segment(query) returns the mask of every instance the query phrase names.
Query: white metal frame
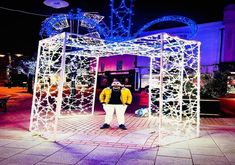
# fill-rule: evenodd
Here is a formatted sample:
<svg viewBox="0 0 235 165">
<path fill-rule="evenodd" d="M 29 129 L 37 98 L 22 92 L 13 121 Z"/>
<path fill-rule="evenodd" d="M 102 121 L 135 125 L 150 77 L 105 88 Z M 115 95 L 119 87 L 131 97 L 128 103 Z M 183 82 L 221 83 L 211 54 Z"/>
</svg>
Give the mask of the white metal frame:
<svg viewBox="0 0 235 165">
<path fill-rule="evenodd" d="M 98 64 L 99 57 L 127 54 L 150 57 L 149 104 L 149 113 L 151 117 L 151 110 L 157 110 L 159 115 L 159 130 L 164 133 L 186 135 L 199 134 L 200 114 L 199 104 L 200 96 L 200 42 L 196 41 L 180 39 L 179 37 L 170 35 L 166 33 L 162 33 L 121 42 L 110 42 L 100 39 L 69 33 L 62 33 L 49 38 L 39 41 L 37 65 L 30 123 L 30 131 L 36 132 L 45 137 L 54 139 L 57 132 L 58 121 L 60 117 L 70 117 L 83 114 L 93 114 L 94 110 L 96 85 L 97 80 Z M 168 128 L 171 124 L 171 129 Z"/>
</svg>

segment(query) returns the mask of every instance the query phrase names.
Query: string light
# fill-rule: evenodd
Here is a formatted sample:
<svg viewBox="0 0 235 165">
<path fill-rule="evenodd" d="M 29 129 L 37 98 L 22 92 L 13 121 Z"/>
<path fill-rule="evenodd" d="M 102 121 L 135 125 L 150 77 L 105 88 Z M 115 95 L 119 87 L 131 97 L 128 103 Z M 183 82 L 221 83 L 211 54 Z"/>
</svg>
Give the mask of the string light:
<svg viewBox="0 0 235 165">
<path fill-rule="evenodd" d="M 154 24 L 164 21 L 175 21 L 187 24 L 191 27 L 193 37 L 197 30 L 195 22 L 185 17 L 179 16 L 168 16 L 156 19 L 146 24 L 133 36 L 130 35 L 130 31 L 132 10 L 126 5 L 126 1 L 122 0 L 118 8 L 114 8 L 113 0 L 111 0 L 111 25 L 110 29 L 106 28 L 100 24 L 101 17 L 94 15 L 91 17 L 85 14 L 79 9 L 75 13 L 71 11 L 67 14 L 59 15 L 53 15 L 44 21 L 40 34 L 49 37 L 40 41 L 33 100 L 32 109 L 32 113 L 30 121 L 30 130 L 42 134 L 56 137 L 57 126 L 59 117 L 63 117 L 69 114 L 93 114 L 95 103 L 95 97 L 98 69 L 98 61 L 100 57 L 107 57 L 115 55 L 122 55 L 126 54 L 140 56 L 146 56 L 150 58 L 149 101 L 149 111 L 153 110 L 158 111 L 159 123 L 159 133 L 164 132 L 168 134 L 183 136 L 194 136 L 199 134 L 200 114 L 199 104 L 200 94 L 200 41 L 184 40 L 178 37 L 163 33 L 137 38 L 143 31 Z M 79 22 L 83 22 L 84 28 L 93 29 L 92 33 L 81 35 L 73 33 L 62 32 L 69 26 L 70 20 L 75 20 Z M 89 37 L 92 36 L 100 36 L 101 38 Z M 124 12 L 123 17 L 118 12 Z M 129 16 L 126 20 L 124 16 Z M 114 21 L 116 16 L 118 21 Z"/>
<path fill-rule="evenodd" d="M 38 16 L 45 17 L 51 16 L 49 15 L 48 15 L 36 13 L 26 11 L 15 9 L 13 9 L 5 7 L 0 6 L 0 9 L 9 11 L 22 13 L 25 14 Z"/>
<path fill-rule="evenodd" d="M 77 26 L 82 26 L 87 28 L 89 33 L 98 32 L 100 37 L 108 41 L 121 42 L 127 40 L 133 39 L 141 35 L 145 30 L 154 25 L 161 22 L 168 22 L 166 21 L 179 22 L 188 25 L 191 31 L 186 38 L 191 40 L 196 34 L 198 29 L 196 23 L 192 20 L 186 17 L 177 15 L 173 15 L 161 17 L 147 23 L 135 33 L 131 36 L 132 17 L 133 13 L 132 9 L 133 5 L 132 4 L 134 0 L 125 1 L 127 0 L 121 0 L 118 5 L 114 3 L 114 0 L 110 0 L 111 13 L 110 20 L 110 29 L 107 28 L 106 24 L 102 23 L 103 17 L 98 14 L 94 14 L 86 13 L 82 12 L 81 9 L 77 9 L 77 13 L 73 13 L 71 10 L 68 14 L 62 14 L 54 15 L 47 19 L 43 22 L 42 27 L 39 34 L 43 37 L 47 37 L 55 35 L 60 33 L 64 31 L 67 27 L 72 26 L 67 23 L 67 26 L 56 29 L 54 24 L 64 24 L 64 22 L 79 21 L 82 23 Z M 127 5 L 128 3 L 129 1 L 129 5 Z M 69 31 L 72 32 L 74 31 Z"/>
<path fill-rule="evenodd" d="M 69 115 L 93 114 L 95 103 L 94 103 L 98 70 L 98 61 L 100 57 L 107 57 L 126 54 L 140 56 L 146 56 L 150 58 L 150 78 L 149 82 L 150 100 L 150 109 L 158 112 L 161 124 L 160 132 L 167 132 L 176 135 L 194 137 L 199 131 L 199 125 L 200 73 L 200 42 L 189 40 L 184 40 L 165 33 L 152 35 L 121 42 L 108 42 L 104 40 L 71 33 L 62 33 L 40 41 L 36 73 L 30 129 L 32 131 L 49 134 L 52 136 L 57 134 L 55 129 L 58 118 L 65 117 Z"/>
<path fill-rule="evenodd" d="M 192 20 L 186 17 L 177 15 L 173 15 L 169 16 L 166 16 L 158 18 L 146 24 L 134 34 L 134 38 L 136 38 L 138 36 L 143 33 L 143 31 L 147 29 L 153 25 L 161 22 L 165 22 L 170 21 L 183 23 L 187 25 L 188 25 L 191 30 L 191 34 L 187 36 L 187 39 L 191 39 L 196 35 L 198 28 L 196 22 L 195 22 Z"/>
</svg>

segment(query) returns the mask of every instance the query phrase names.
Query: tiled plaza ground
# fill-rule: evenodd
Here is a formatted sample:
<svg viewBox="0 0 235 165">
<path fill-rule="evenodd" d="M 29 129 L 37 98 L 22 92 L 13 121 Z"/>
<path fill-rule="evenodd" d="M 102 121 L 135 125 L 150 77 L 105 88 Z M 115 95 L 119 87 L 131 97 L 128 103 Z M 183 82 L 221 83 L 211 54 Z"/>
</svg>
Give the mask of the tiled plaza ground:
<svg viewBox="0 0 235 165">
<path fill-rule="evenodd" d="M 157 128 L 158 118 L 140 118 L 136 117 L 131 113 L 126 113 L 126 123 L 128 130 L 124 131 L 117 128 L 118 126 L 115 118 L 110 129 L 100 131 L 99 127 L 103 124 L 104 112 L 97 110 L 93 116 L 68 118 L 59 120 L 59 137 L 62 137 L 56 142 L 52 142 L 35 135 L 28 131 L 31 105 L 32 95 L 25 92 L 27 89 L 17 88 L 8 89 L 6 88 L 0 88 L 0 94 L 8 94 L 12 96 L 9 101 L 7 114 L 0 111 L 0 165 L 8 164 L 23 165 L 65 165 L 70 164 L 93 165 L 115 165 L 113 164 L 122 165 L 128 164 L 139 165 L 155 165 L 153 164 L 172 165 L 235 165 L 235 118 L 222 117 L 201 117 L 200 137 L 178 141 L 164 145 L 159 146 Z"/>
</svg>

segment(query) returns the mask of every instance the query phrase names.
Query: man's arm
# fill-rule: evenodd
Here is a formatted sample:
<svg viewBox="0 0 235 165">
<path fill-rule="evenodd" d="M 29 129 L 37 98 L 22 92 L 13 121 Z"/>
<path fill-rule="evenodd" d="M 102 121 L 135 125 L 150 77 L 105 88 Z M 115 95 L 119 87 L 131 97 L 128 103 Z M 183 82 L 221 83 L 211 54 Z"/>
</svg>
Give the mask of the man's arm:
<svg viewBox="0 0 235 165">
<path fill-rule="evenodd" d="M 101 103 L 105 103 L 105 89 L 103 89 L 99 96 L 99 99 Z"/>
<path fill-rule="evenodd" d="M 128 105 L 132 103 L 132 95 L 129 89 L 127 89 L 127 103 Z"/>
</svg>

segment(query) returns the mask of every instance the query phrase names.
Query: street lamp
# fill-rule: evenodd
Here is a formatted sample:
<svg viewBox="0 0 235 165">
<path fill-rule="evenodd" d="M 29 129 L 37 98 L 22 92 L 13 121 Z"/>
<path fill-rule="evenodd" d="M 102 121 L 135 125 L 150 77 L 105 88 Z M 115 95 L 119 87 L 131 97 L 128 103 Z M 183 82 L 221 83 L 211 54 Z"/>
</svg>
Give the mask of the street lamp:
<svg viewBox="0 0 235 165">
<path fill-rule="evenodd" d="M 63 0 L 46 0 L 42 3 L 44 3 L 44 5 L 57 9 L 64 8 L 70 5 L 69 4 L 69 3 Z"/>
<path fill-rule="evenodd" d="M 20 53 L 16 54 L 15 55 L 15 56 L 20 57 L 24 56 L 22 55 L 24 54 L 18 54 Z"/>
</svg>

